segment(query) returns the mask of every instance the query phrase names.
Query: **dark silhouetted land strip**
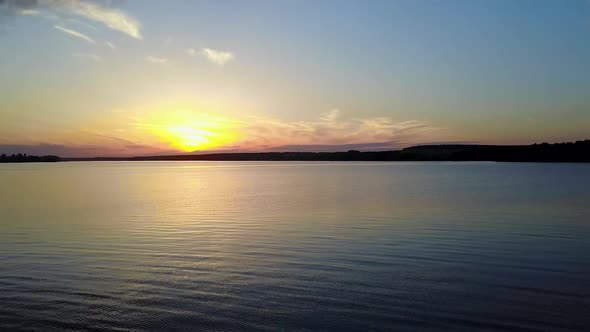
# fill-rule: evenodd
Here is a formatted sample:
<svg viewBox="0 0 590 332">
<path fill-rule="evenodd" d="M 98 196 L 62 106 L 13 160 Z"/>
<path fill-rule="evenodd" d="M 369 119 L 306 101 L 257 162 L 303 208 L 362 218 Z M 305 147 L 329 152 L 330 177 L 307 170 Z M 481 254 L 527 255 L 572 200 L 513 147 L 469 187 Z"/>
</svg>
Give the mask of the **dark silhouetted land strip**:
<svg viewBox="0 0 590 332">
<path fill-rule="evenodd" d="M 494 161 L 517 162 L 590 162 L 590 140 L 566 143 L 522 145 L 428 145 L 416 146 L 394 151 L 384 151 L 362 152 L 352 150 L 345 152 L 272 152 L 250 153 L 224 153 L 179 155 L 151 156 L 125 158 L 71 158 L 63 160 L 70 161 Z"/>
<path fill-rule="evenodd" d="M 4 154 L 0 155 L 0 163 L 16 163 L 37 162 L 58 162 L 63 160 L 59 157 L 50 155 L 44 156 L 35 156 L 24 154 L 16 154 L 8 155 Z"/>
<path fill-rule="evenodd" d="M 0 163 L 50 162 L 69 161 L 224 161 L 494 161 L 517 162 L 590 162 L 590 140 L 551 144 L 547 143 L 528 145 L 421 145 L 393 151 L 375 151 L 363 152 L 352 150 L 345 152 L 275 152 L 193 154 L 131 157 L 63 158 L 56 156 L 33 156 L 24 154 L 0 155 Z"/>
</svg>

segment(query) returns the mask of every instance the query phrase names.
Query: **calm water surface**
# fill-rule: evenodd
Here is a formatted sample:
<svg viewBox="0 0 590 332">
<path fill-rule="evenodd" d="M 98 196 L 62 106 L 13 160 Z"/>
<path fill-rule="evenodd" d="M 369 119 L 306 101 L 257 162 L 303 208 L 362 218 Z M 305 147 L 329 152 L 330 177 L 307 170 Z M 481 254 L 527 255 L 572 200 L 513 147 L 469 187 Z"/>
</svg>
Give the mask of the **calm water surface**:
<svg viewBox="0 0 590 332">
<path fill-rule="evenodd" d="M 143 162 L 96 163 L 0 164 L 0 331 L 114 330 L 119 331 L 216 330 L 442 330 L 590 330 L 590 164 L 459 163 Z"/>
</svg>

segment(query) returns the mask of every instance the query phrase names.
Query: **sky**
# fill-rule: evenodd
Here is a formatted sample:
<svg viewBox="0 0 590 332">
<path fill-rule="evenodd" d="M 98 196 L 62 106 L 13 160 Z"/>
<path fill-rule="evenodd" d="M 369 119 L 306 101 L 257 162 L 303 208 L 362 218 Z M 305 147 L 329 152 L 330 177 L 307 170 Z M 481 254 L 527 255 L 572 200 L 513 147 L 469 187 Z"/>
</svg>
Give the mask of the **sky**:
<svg viewBox="0 0 590 332">
<path fill-rule="evenodd" d="M 136 0 L 0 0 L 0 153 L 55 154 L 68 157 L 127 156 L 220 151 L 302 151 L 389 150 L 417 144 L 446 143 L 517 144 L 571 141 L 590 138 L 590 0 L 387 0 L 383 1 L 309 0 L 164 1 Z"/>
</svg>

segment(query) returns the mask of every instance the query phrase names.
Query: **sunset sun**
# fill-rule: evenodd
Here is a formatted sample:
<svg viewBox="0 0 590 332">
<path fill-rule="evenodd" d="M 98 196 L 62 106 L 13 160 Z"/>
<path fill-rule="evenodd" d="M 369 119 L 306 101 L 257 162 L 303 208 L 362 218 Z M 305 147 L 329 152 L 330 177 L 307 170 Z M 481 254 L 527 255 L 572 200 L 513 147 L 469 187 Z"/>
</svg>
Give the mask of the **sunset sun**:
<svg viewBox="0 0 590 332">
<path fill-rule="evenodd" d="M 228 134 L 220 131 L 216 131 L 197 127 L 185 126 L 171 126 L 163 128 L 163 129 L 161 134 L 165 141 L 174 147 L 182 151 L 188 152 L 198 150 L 202 150 L 220 147 L 231 141 Z"/>
<path fill-rule="evenodd" d="M 238 136 L 238 129 L 234 122 L 230 120 L 198 113 L 198 112 L 183 111 L 169 112 L 161 112 L 148 119 L 147 122 L 138 124 L 138 127 L 146 130 L 158 141 L 175 149 L 186 152 L 190 152 L 200 150 L 207 150 L 224 147 L 235 142 Z"/>
</svg>

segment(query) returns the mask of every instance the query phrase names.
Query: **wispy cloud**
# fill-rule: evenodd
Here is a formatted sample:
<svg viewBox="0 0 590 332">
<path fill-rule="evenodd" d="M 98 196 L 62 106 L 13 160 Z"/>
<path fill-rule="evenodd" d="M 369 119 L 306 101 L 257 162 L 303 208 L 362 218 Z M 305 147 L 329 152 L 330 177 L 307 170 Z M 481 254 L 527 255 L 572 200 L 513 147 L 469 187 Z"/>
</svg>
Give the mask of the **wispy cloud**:
<svg viewBox="0 0 590 332">
<path fill-rule="evenodd" d="M 266 147 L 281 145 L 297 146 L 322 144 L 327 146 L 357 144 L 365 142 L 388 142 L 394 142 L 398 145 L 423 141 L 431 141 L 439 139 L 437 135 L 441 129 L 416 120 L 397 122 L 390 118 L 384 117 L 343 119 L 339 110 L 334 109 L 319 115 L 319 119 L 314 121 L 285 121 L 269 118 L 252 118 L 248 120 L 245 129 L 247 139 L 239 145 L 243 146 Z"/>
<path fill-rule="evenodd" d="M 163 65 L 168 63 L 168 59 L 159 57 L 152 56 L 149 56 L 145 57 L 145 60 L 152 63 L 161 64 Z"/>
<path fill-rule="evenodd" d="M 113 30 L 121 32 L 137 39 L 143 39 L 141 32 L 142 25 L 139 21 L 120 10 L 106 6 L 96 2 L 79 0 L 0 0 L 0 6 L 4 6 L 10 14 L 25 15 L 30 15 L 39 16 L 38 6 L 57 13 L 63 13 L 67 15 L 74 15 L 95 22 L 100 23 Z"/>
<path fill-rule="evenodd" d="M 228 62 L 234 60 L 234 54 L 230 52 L 217 50 L 209 48 L 203 48 L 200 53 L 205 56 L 211 62 L 221 66 L 225 65 Z M 187 52 L 191 55 L 197 55 L 196 50 L 192 49 L 188 49 Z"/>
<path fill-rule="evenodd" d="M 112 49 L 116 49 L 116 46 L 112 43 L 108 41 L 105 41 L 105 44 Z"/>
<path fill-rule="evenodd" d="M 90 43 L 95 44 L 95 42 L 93 39 L 86 35 L 80 32 L 70 29 L 57 25 L 55 25 L 54 28 L 65 33 L 70 35 L 84 40 Z"/>
<path fill-rule="evenodd" d="M 124 12 L 113 8 L 102 6 L 97 3 L 78 0 L 39 0 L 40 3 L 45 3 L 57 10 L 60 10 L 72 13 L 86 18 L 93 21 L 101 23 L 114 30 L 119 31 L 137 39 L 143 39 L 141 32 L 141 23 L 136 19 L 128 15 Z"/>
<path fill-rule="evenodd" d="M 417 120 L 399 121 L 386 117 L 347 118 L 336 109 L 319 114 L 313 119 L 302 121 L 290 121 L 278 118 L 258 117 L 245 117 L 241 118 L 210 116 L 202 113 L 189 111 L 177 113 L 172 110 L 151 112 L 142 108 L 135 110 L 115 110 L 110 116 L 102 113 L 99 118 L 119 118 L 105 127 L 98 126 L 93 118 L 86 125 L 82 123 L 71 129 L 62 129 L 48 136 L 53 144 L 62 144 L 63 150 L 53 152 L 50 146 L 38 147 L 44 151 L 36 154 L 54 153 L 63 156 L 138 155 L 163 153 L 179 153 L 177 142 L 190 142 L 210 139 L 213 144 L 206 150 L 195 144 L 194 150 L 211 153 L 211 149 L 222 152 L 269 151 L 316 151 L 383 150 L 397 149 L 412 145 L 433 142 L 449 142 L 462 139 L 453 136 L 446 130 Z M 1 139 L 5 133 L 0 131 L 0 153 L 7 153 L 2 150 L 2 144 L 34 144 L 40 142 L 29 136 L 14 140 L 21 134 L 6 135 L 6 139 Z M 20 150 L 21 153 L 29 150 Z"/>
<path fill-rule="evenodd" d="M 99 56 L 94 54 L 80 53 L 75 53 L 71 55 L 74 57 L 75 57 L 88 59 L 97 62 L 102 62 L 102 57 Z"/>
</svg>

